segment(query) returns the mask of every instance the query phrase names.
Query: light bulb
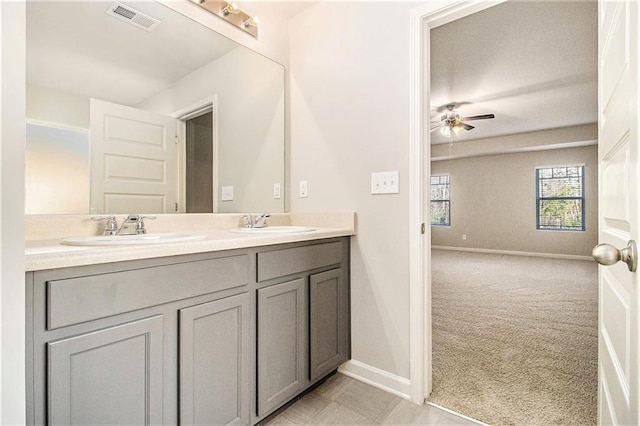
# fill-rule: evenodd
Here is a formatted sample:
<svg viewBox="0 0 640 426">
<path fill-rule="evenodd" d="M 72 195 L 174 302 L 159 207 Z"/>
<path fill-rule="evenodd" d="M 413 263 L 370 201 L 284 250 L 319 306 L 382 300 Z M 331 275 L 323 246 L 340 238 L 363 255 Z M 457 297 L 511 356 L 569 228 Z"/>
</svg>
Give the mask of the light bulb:
<svg viewBox="0 0 640 426">
<path fill-rule="evenodd" d="M 460 131 L 461 127 L 459 126 L 456 126 L 452 127 L 452 129 L 456 135 L 458 135 Z"/>
<path fill-rule="evenodd" d="M 251 26 L 257 26 L 259 21 L 260 20 L 256 17 L 252 18 L 250 17 L 243 21 L 242 25 L 246 28 L 250 27 Z"/>
<path fill-rule="evenodd" d="M 220 13 L 224 16 L 226 17 L 230 14 L 236 14 L 240 12 L 240 10 L 236 2 L 232 2 L 230 3 L 226 3 L 226 6 L 222 9 Z"/>
<path fill-rule="evenodd" d="M 450 137 L 451 133 L 451 130 L 449 126 L 447 125 L 446 125 L 441 128 L 441 134 L 446 137 Z"/>
</svg>

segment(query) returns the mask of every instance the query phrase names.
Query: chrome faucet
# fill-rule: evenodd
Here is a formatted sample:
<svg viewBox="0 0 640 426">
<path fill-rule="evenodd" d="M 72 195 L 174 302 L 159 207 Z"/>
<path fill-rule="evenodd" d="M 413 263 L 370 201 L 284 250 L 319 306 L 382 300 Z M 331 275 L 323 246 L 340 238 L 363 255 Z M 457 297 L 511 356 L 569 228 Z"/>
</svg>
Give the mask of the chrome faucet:
<svg viewBox="0 0 640 426">
<path fill-rule="evenodd" d="M 90 218 L 94 221 L 99 221 L 106 220 L 106 226 L 104 232 L 103 230 L 103 235 L 117 235 L 119 231 L 117 221 L 115 216 L 110 215 L 108 216 L 104 216 L 94 217 Z"/>
<path fill-rule="evenodd" d="M 267 218 L 271 215 L 267 213 L 260 214 L 262 215 L 257 216 L 255 220 L 254 221 L 254 228 L 261 228 L 266 227 L 268 226 L 267 222 Z"/>
<path fill-rule="evenodd" d="M 156 216 L 129 215 L 128 215 L 121 225 L 117 232 L 118 235 L 127 235 L 142 234 L 146 234 L 146 230 L 144 222 L 144 219 L 156 219 Z M 131 224 L 136 224 L 132 227 Z"/>
<path fill-rule="evenodd" d="M 247 228 L 263 228 L 268 226 L 267 222 L 267 218 L 271 215 L 267 213 L 263 213 L 255 218 L 250 214 L 242 215 L 243 226 Z"/>
</svg>

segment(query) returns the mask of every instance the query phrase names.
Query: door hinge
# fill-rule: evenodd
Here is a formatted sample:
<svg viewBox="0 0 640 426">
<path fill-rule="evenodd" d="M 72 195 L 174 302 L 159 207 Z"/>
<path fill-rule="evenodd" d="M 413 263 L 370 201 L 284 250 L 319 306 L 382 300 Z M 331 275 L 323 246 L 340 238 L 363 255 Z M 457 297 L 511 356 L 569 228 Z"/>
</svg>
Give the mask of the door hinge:
<svg viewBox="0 0 640 426">
<path fill-rule="evenodd" d="M 421 234 L 425 234 L 426 230 L 426 228 L 425 223 L 422 223 L 421 226 Z"/>
<path fill-rule="evenodd" d="M 176 202 L 175 201 L 174 206 L 175 212 L 178 212 L 178 203 Z"/>
<path fill-rule="evenodd" d="M 176 135 L 174 141 L 177 146 L 179 143 L 179 137 L 177 136 Z"/>
</svg>

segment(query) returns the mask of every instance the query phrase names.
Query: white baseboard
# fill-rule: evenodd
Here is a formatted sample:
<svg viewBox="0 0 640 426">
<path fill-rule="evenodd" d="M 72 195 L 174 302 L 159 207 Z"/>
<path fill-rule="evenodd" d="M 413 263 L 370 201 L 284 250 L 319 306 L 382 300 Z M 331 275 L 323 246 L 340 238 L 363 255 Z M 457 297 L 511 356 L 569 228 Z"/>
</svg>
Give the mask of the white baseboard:
<svg viewBox="0 0 640 426">
<path fill-rule="evenodd" d="M 594 261 L 594 259 L 590 256 L 571 255 L 547 253 L 527 252 L 520 251 L 498 250 L 493 249 L 471 248 L 460 247 L 440 246 L 435 246 L 435 245 L 430 248 L 434 249 L 454 251 L 475 252 L 493 254 L 501 254 L 519 256 L 527 256 L 534 257 L 551 258 L 573 260 L 587 260 Z"/>
<path fill-rule="evenodd" d="M 356 360 L 349 360 L 339 367 L 338 372 L 393 394 L 406 400 L 410 400 L 410 380 L 393 374 L 361 362 Z"/>
</svg>

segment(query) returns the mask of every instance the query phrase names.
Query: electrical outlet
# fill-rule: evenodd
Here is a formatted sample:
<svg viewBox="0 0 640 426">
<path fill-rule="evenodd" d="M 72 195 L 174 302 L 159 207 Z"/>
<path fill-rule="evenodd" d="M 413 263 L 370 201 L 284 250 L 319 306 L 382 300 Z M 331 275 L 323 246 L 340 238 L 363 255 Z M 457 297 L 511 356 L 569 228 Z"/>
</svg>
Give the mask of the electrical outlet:
<svg viewBox="0 0 640 426">
<path fill-rule="evenodd" d="M 276 199 L 280 199 L 281 197 L 281 188 L 280 183 L 274 183 L 273 190 L 273 198 Z"/>
<path fill-rule="evenodd" d="M 222 186 L 221 189 L 221 201 L 233 201 L 234 197 L 234 187 L 232 186 Z"/>
<path fill-rule="evenodd" d="M 300 181 L 299 186 L 299 196 L 300 198 L 304 198 L 308 197 L 308 183 L 305 179 L 304 181 Z"/>
<path fill-rule="evenodd" d="M 379 172 L 371 174 L 371 194 L 388 194 L 399 193 L 399 171 L 393 171 L 391 172 Z"/>
</svg>

